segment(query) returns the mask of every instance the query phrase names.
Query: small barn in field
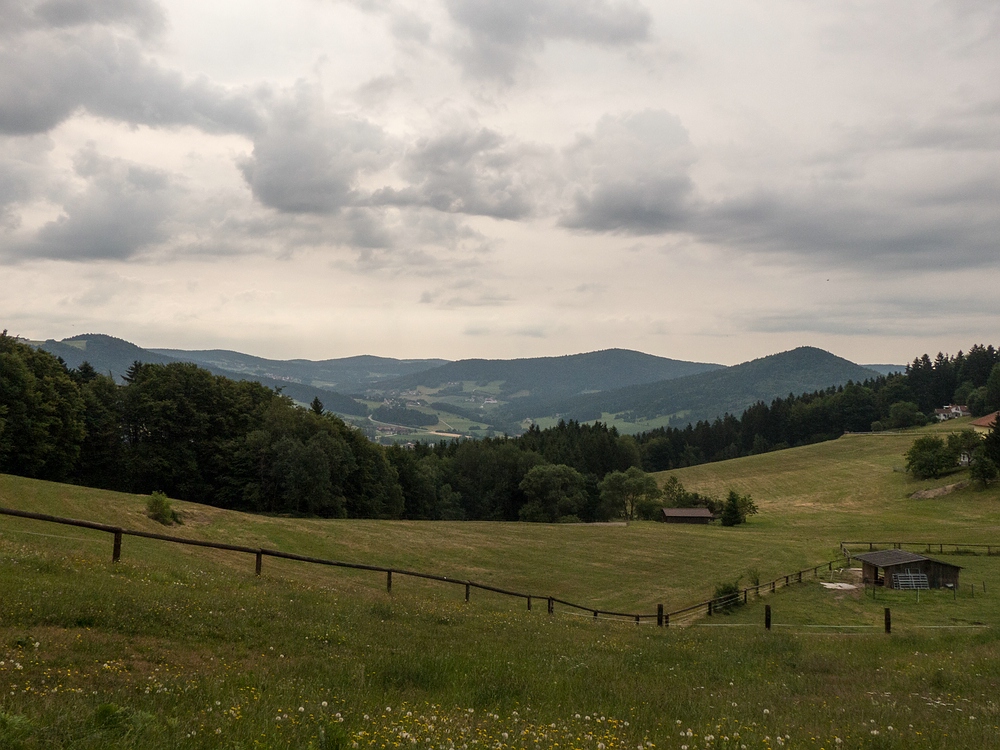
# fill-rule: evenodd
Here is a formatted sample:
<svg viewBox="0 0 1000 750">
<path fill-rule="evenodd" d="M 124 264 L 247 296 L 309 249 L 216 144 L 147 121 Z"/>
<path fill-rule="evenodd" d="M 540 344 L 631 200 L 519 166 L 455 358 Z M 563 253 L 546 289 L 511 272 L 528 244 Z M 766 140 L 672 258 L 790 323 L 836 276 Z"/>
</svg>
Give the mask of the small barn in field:
<svg viewBox="0 0 1000 750">
<path fill-rule="evenodd" d="M 862 575 L 864 584 L 883 585 L 888 588 L 957 588 L 961 567 L 929 558 L 918 554 L 898 549 L 887 549 L 852 556 L 862 562 Z"/>
<path fill-rule="evenodd" d="M 672 523 L 705 524 L 710 523 L 714 518 L 713 514 L 708 508 L 700 507 L 692 508 L 662 508 L 662 514 L 659 519 L 661 522 Z"/>
</svg>

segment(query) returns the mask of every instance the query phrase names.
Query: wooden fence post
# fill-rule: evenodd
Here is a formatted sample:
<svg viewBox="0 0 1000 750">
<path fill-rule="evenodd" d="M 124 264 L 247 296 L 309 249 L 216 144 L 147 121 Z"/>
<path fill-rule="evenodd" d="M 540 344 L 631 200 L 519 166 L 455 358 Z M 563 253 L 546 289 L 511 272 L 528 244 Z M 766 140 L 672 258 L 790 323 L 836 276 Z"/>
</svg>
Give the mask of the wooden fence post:
<svg viewBox="0 0 1000 750">
<path fill-rule="evenodd" d="M 532 610 L 532 599 L 531 595 L 527 595 L 527 610 L 530 611 Z"/>
<path fill-rule="evenodd" d="M 465 586 L 465 601 L 468 602 L 470 601 L 470 595 L 471 587 L 469 583 L 468 582 Z"/>
<path fill-rule="evenodd" d="M 260 578 L 262 571 L 262 551 L 258 550 L 256 553 L 255 571 L 255 575 Z"/>
<path fill-rule="evenodd" d="M 658 604 L 657 609 L 657 624 L 660 628 L 664 626 L 664 609 L 663 604 Z"/>
<path fill-rule="evenodd" d="M 598 610 L 594 610 L 593 612 L 593 616 L 595 620 L 598 619 Z"/>
<path fill-rule="evenodd" d="M 765 628 L 770 631 L 771 628 L 771 604 L 766 604 L 765 607 Z"/>
<path fill-rule="evenodd" d="M 886 634 L 891 634 L 891 615 L 890 608 L 886 607 L 884 611 L 884 625 Z"/>
<path fill-rule="evenodd" d="M 116 563 L 120 560 L 122 540 L 122 533 L 121 529 L 114 530 L 113 555 L 113 562 Z"/>
<path fill-rule="evenodd" d="M 707 612 L 708 616 L 712 616 L 713 614 L 713 603 L 710 599 L 707 603 Z"/>
<path fill-rule="evenodd" d="M 392 587 L 392 570 L 387 571 L 386 587 L 387 593 L 391 593 Z"/>
<path fill-rule="evenodd" d="M 776 581 L 772 581 L 771 584 L 771 590 L 773 593 L 776 589 Z"/>
<path fill-rule="evenodd" d="M 548 597 L 547 604 L 547 608 L 548 614 L 552 615 L 554 612 L 554 601 L 552 597 Z"/>
<path fill-rule="evenodd" d="M 749 589 L 748 588 L 743 590 L 743 601 L 745 605 L 748 601 L 748 593 Z"/>
</svg>

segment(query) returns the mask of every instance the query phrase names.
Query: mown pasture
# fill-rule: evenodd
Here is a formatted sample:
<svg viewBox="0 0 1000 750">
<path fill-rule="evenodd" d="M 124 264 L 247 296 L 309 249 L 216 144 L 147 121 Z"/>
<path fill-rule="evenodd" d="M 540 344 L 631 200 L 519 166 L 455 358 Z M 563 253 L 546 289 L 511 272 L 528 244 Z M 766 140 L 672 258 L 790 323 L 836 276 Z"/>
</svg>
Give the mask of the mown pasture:
<svg viewBox="0 0 1000 750">
<path fill-rule="evenodd" d="M 1000 556 L 947 555 L 963 567 L 961 592 L 897 592 L 831 591 L 811 578 L 727 613 L 665 628 L 584 616 L 559 607 L 550 617 L 540 601 L 528 613 L 525 602 L 475 590 L 468 604 L 461 586 L 396 577 L 389 595 L 382 575 L 265 558 L 263 577 L 254 578 L 252 556 L 125 537 L 122 561 L 112 565 L 110 534 L 0 516 L 0 747 L 47 748 L 459 747 L 702 748 L 826 747 L 919 748 L 997 747 L 1000 734 Z M 912 491 L 962 480 L 962 475 L 918 483 L 899 471 L 912 434 L 863 436 L 675 472 L 687 488 L 722 495 L 729 487 L 753 494 L 761 514 L 733 529 L 642 523 L 600 526 L 314 520 L 250 516 L 178 502 L 185 524 L 167 530 L 144 517 L 144 498 L 0 476 L 0 505 L 218 541 L 443 574 L 612 609 L 651 612 L 662 602 L 671 610 L 709 597 L 720 581 L 765 579 L 837 558 L 841 539 L 1000 543 L 1000 490 L 965 489 L 930 500 L 910 500 Z M 893 634 L 881 631 L 884 607 L 893 609 Z M 774 628 L 763 630 L 763 604 L 772 605 Z"/>
</svg>

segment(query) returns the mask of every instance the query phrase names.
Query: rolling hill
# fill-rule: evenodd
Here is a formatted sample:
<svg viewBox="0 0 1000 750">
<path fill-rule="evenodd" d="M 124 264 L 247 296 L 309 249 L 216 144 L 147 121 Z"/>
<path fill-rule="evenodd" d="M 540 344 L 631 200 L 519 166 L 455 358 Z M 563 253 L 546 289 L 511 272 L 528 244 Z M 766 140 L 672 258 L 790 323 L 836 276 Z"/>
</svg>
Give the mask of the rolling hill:
<svg viewBox="0 0 1000 750">
<path fill-rule="evenodd" d="M 436 359 L 403 360 L 366 355 L 317 361 L 303 359 L 283 360 L 267 359 L 228 350 L 204 350 L 150 349 L 154 353 L 197 364 L 205 367 L 252 377 L 294 382 L 349 394 L 358 393 L 376 386 L 384 381 L 406 376 L 444 365 L 448 360 Z"/>
<path fill-rule="evenodd" d="M 153 364 L 168 364 L 181 361 L 194 362 L 215 374 L 238 380 L 252 380 L 270 388 L 280 388 L 284 394 L 305 405 L 318 397 L 328 410 L 347 416 L 366 416 L 368 411 L 367 406 L 352 398 L 328 388 L 318 387 L 308 382 L 297 381 L 276 368 L 275 372 L 267 375 L 227 369 L 219 366 L 145 349 L 125 340 L 102 334 L 82 334 L 59 341 L 50 339 L 43 342 L 31 342 L 35 346 L 62 358 L 70 368 L 77 368 L 85 361 L 90 363 L 97 372 L 110 375 L 120 382 L 130 366 L 136 361 Z"/>
<path fill-rule="evenodd" d="M 134 361 L 154 363 L 192 362 L 216 374 L 239 380 L 252 380 L 281 391 L 303 405 L 318 397 L 327 409 L 345 416 L 364 417 L 370 413 L 370 403 L 390 399 L 394 407 L 418 409 L 421 425 L 435 414 L 445 426 L 453 422 L 456 415 L 491 430 L 517 434 L 528 419 L 542 423 L 546 420 L 611 421 L 623 432 L 636 432 L 665 424 L 680 425 L 741 412 L 754 403 L 876 377 L 880 373 L 813 347 L 803 347 L 733 366 L 676 360 L 619 348 L 564 356 L 504 360 L 470 359 L 451 362 L 438 359 L 399 359 L 363 356 L 318 361 L 268 359 L 226 350 L 145 349 L 127 341 L 102 334 L 83 334 L 59 341 L 34 342 L 37 346 L 61 357 L 72 369 L 86 360 L 99 371 L 120 379 Z M 360 394 L 369 404 L 344 393 Z"/>
<path fill-rule="evenodd" d="M 677 422 L 684 424 L 701 420 L 711 420 L 727 413 L 737 415 L 758 401 L 769 402 L 775 398 L 810 392 L 852 381 L 859 382 L 875 377 L 878 373 L 814 347 L 800 347 L 793 350 L 768 356 L 738 365 L 662 382 L 638 385 L 607 392 L 584 395 L 547 405 L 547 411 L 556 413 L 565 418 L 586 421 L 601 418 L 601 414 L 620 414 L 628 421 L 647 420 L 668 415 L 678 415 Z"/>
</svg>

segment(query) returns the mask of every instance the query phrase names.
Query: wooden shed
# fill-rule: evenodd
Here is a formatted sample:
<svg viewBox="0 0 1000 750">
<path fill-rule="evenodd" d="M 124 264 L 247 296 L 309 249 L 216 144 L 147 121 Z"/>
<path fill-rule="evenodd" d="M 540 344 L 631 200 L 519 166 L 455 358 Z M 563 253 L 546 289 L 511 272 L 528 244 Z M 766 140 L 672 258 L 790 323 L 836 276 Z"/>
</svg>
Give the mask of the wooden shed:
<svg viewBox="0 0 1000 750">
<path fill-rule="evenodd" d="M 692 508 L 662 508 L 662 514 L 659 519 L 661 522 L 672 523 L 706 524 L 714 520 L 714 516 L 708 508 L 702 507 L 694 507 Z"/>
<path fill-rule="evenodd" d="M 862 562 L 863 583 L 867 584 L 882 585 L 888 588 L 958 588 L 961 567 L 929 558 L 925 556 L 899 549 L 887 549 L 852 556 Z"/>
</svg>

